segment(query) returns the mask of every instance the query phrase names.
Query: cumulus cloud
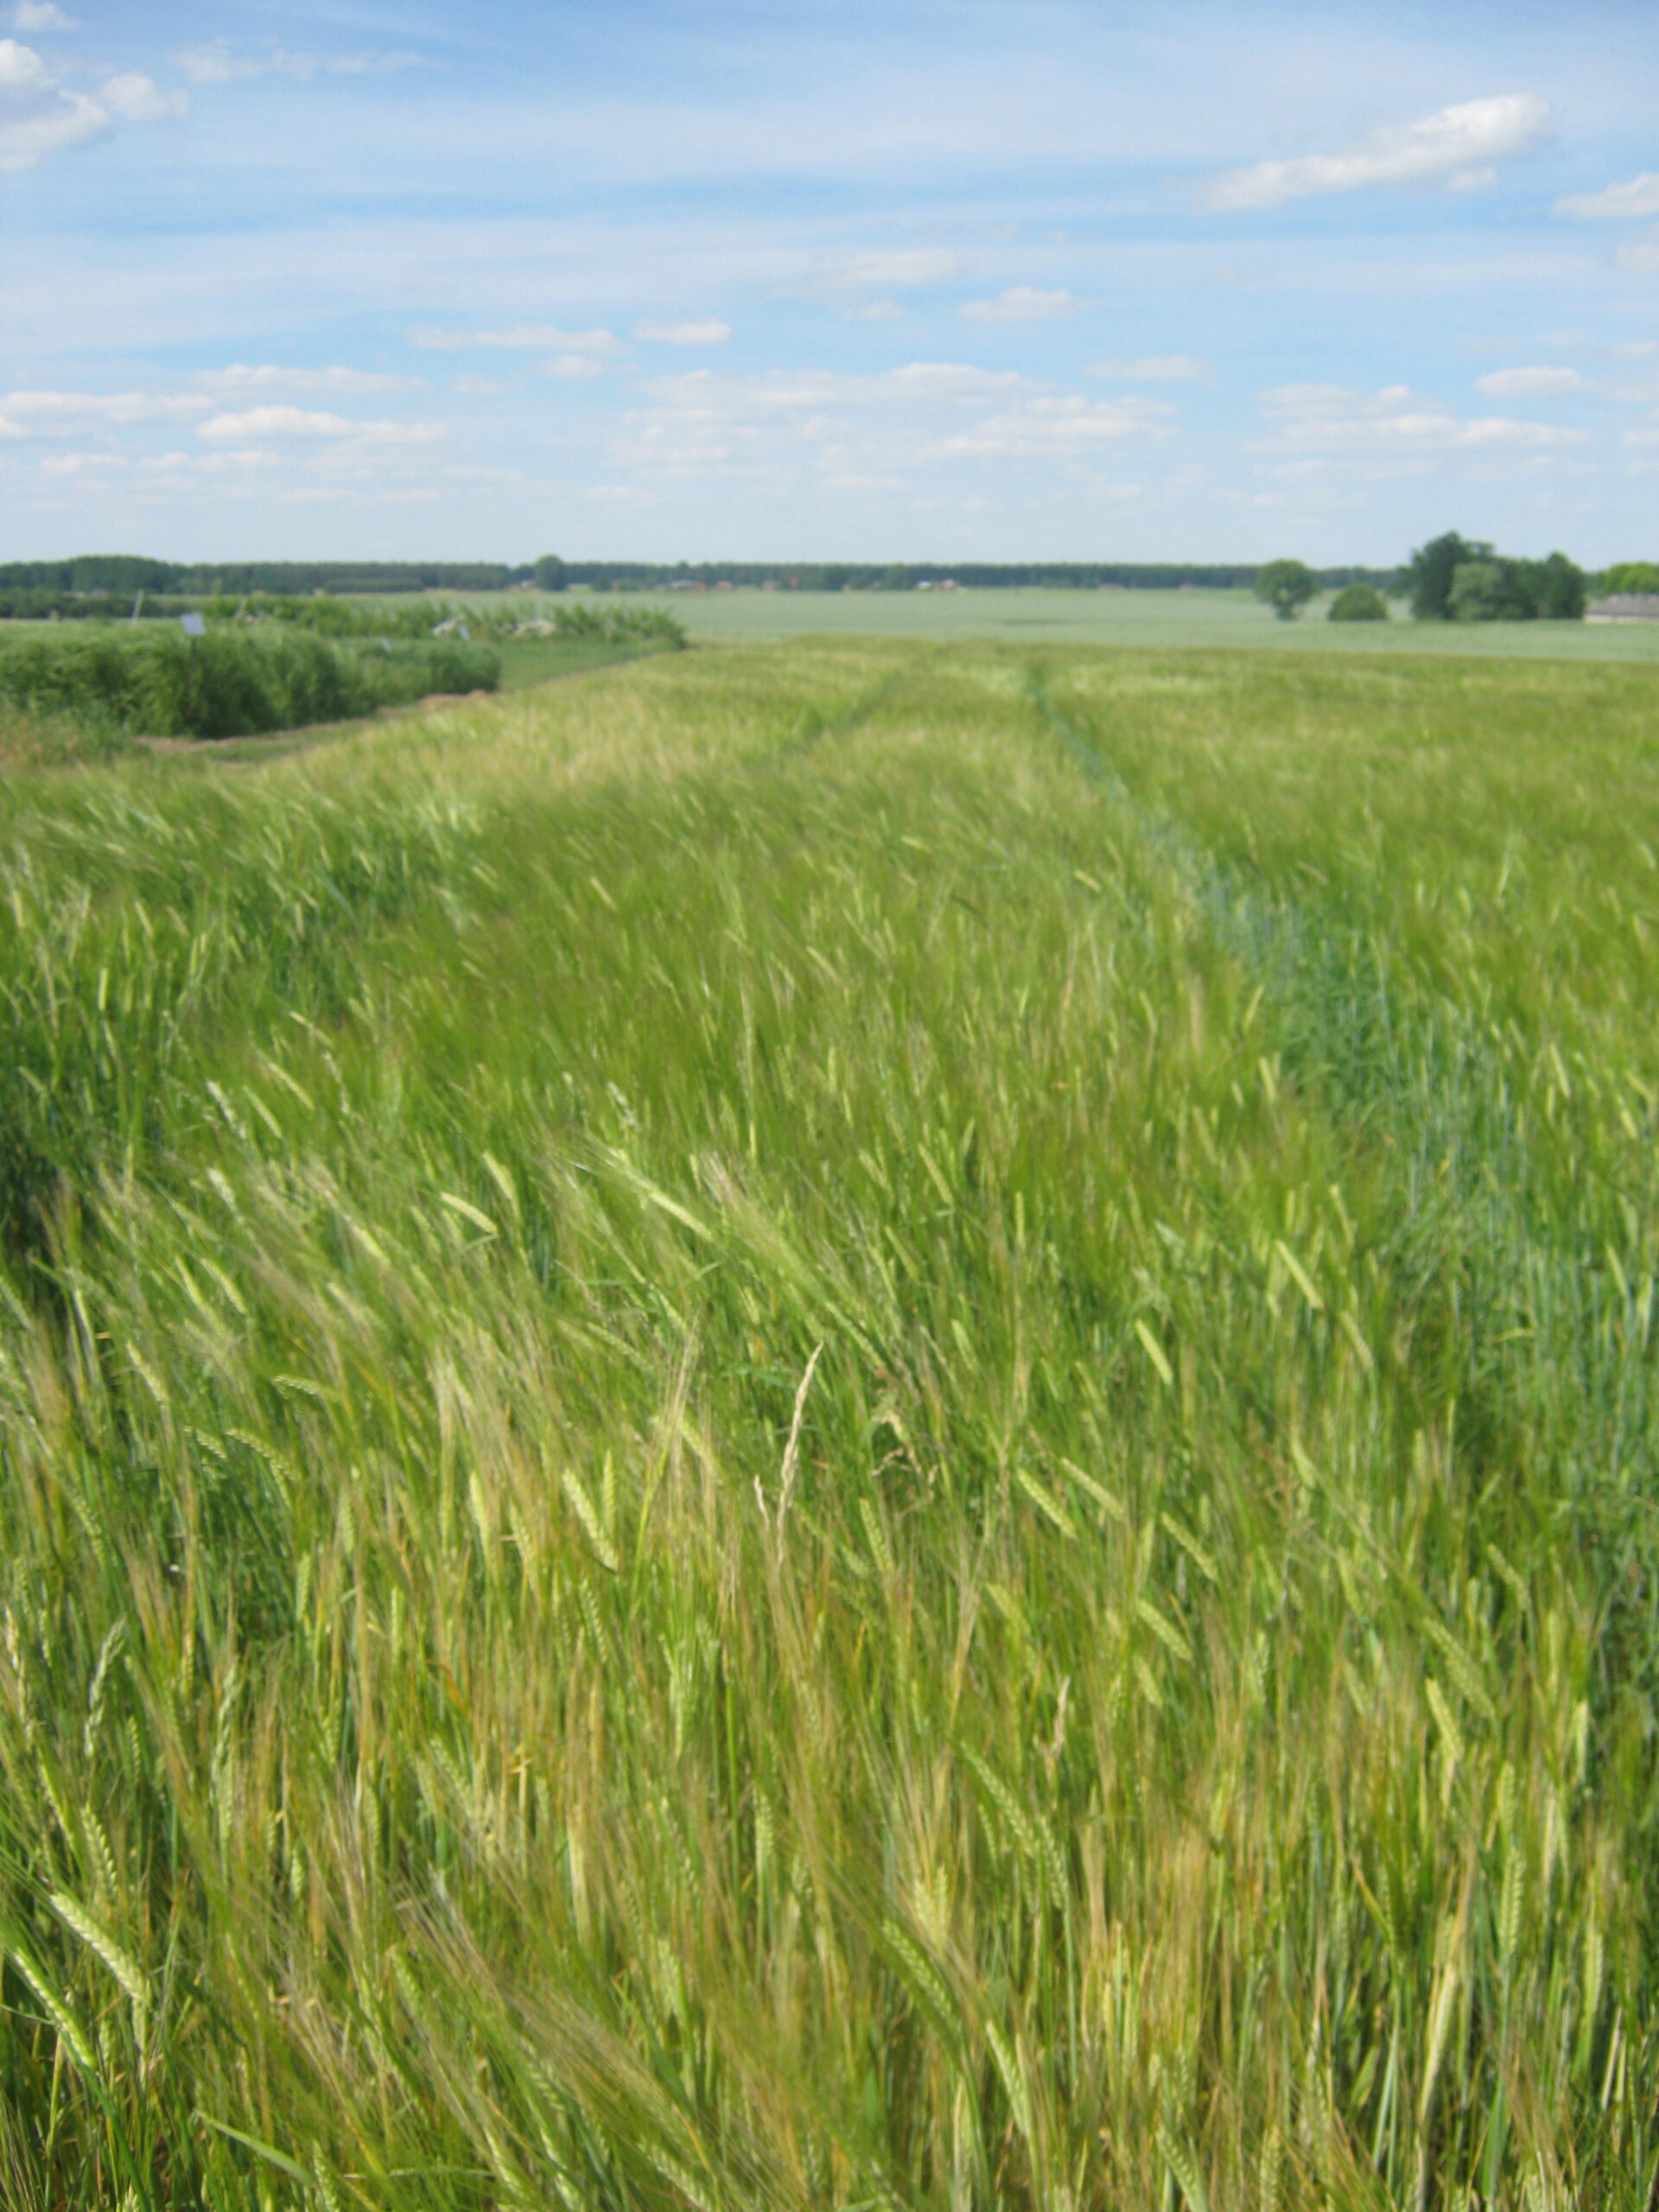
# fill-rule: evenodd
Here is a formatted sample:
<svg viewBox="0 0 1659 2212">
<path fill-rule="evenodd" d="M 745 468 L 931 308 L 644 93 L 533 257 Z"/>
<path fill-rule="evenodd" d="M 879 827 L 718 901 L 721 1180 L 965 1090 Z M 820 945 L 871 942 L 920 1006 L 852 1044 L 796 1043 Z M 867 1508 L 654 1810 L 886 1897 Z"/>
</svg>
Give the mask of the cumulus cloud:
<svg viewBox="0 0 1659 2212">
<path fill-rule="evenodd" d="M 197 436 L 214 444 L 254 445 L 269 441 L 331 442 L 349 440 L 361 443 L 385 446 L 423 444 L 442 435 L 439 426 L 426 423 L 364 423 L 326 411 L 307 410 L 289 404 L 270 404 L 238 411 L 220 411 L 199 425 Z"/>
<path fill-rule="evenodd" d="M 1079 304 L 1065 287 L 1047 291 L 1027 286 L 1016 286 L 993 298 L 967 302 L 959 311 L 964 318 L 982 322 L 1002 324 L 1041 322 L 1065 319 L 1078 312 Z"/>
<path fill-rule="evenodd" d="M 888 289 L 922 287 L 951 281 L 959 272 L 958 257 L 949 250 L 916 249 L 870 252 L 823 268 L 815 279 L 817 288 L 827 290 Z"/>
<path fill-rule="evenodd" d="M 601 376 L 605 372 L 606 363 L 592 355 L 568 353 L 555 356 L 543 364 L 543 373 L 551 378 L 561 380 L 585 379 Z"/>
<path fill-rule="evenodd" d="M 1564 195 L 1554 203 L 1556 215 L 1578 219 L 1623 220 L 1659 216 L 1659 172 L 1647 171 L 1627 181 L 1609 186 L 1597 194 Z"/>
<path fill-rule="evenodd" d="M 111 126 L 109 112 L 92 99 L 63 88 L 33 49 L 10 38 L 0 39 L 0 172 L 19 172 L 34 167 L 41 158 L 91 143 L 106 134 Z"/>
<path fill-rule="evenodd" d="M 126 120 L 137 123 L 150 123 L 181 119 L 188 111 L 188 96 L 181 92 L 164 92 L 149 75 L 129 73 L 110 78 L 101 88 L 101 98 L 105 105 Z"/>
<path fill-rule="evenodd" d="M 258 394 L 280 393 L 299 396 L 381 395 L 423 389 L 423 379 L 388 373 L 364 372 L 338 365 L 313 369 L 292 368 L 276 365 L 232 364 L 225 368 L 200 373 L 192 381 L 203 391 L 226 399 Z"/>
<path fill-rule="evenodd" d="M 67 88 L 56 79 L 35 51 L 11 38 L 0 39 L 0 173 L 29 170 L 47 156 L 90 143 L 106 136 L 118 120 L 144 124 L 179 118 L 188 111 L 188 97 L 181 92 L 164 92 L 149 77 L 134 73 L 108 78 L 96 99 Z"/>
<path fill-rule="evenodd" d="M 703 347 L 725 344 L 731 337 L 730 325 L 712 316 L 674 321 L 645 321 L 634 324 L 634 336 L 647 342 L 681 347 Z"/>
<path fill-rule="evenodd" d="M 1659 273 L 1659 232 L 1644 240 L 1621 247 L 1617 257 L 1618 264 L 1622 268 L 1641 274 Z"/>
<path fill-rule="evenodd" d="M 46 435 L 59 431 L 77 432 L 90 425 L 126 426 L 149 422 L 189 420 L 207 413 L 209 403 L 195 394 L 134 391 L 104 394 L 24 389 L 0 397 L 0 415 L 19 429 Z"/>
<path fill-rule="evenodd" d="M 707 370 L 653 380 L 643 388 L 645 404 L 630 416 L 621 454 L 642 476 L 666 480 L 715 476 L 802 490 L 914 478 L 916 472 L 966 461 L 1038 458 L 1076 465 L 1129 441 L 1164 435 L 1169 408 L 1147 399 L 1092 400 L 1016 374 L 950 363 L 918 362 L 870 375 L 828 371 L 719 375 Z"/>
<path fill-rule="evenodd" d="M 78 22 L 51 0 L 16 0 L 10 14 L 12 29 L 22 33 L 67 32 L 78 29 Z"/>
<path fill-rule="evenodd" d="M 1492 372 L 1476 378 L 1476 390 L 1496 397 L 1524 399 L 1553 397 L 1586 392 L 1594 388 L 1579 371 L 1567 366 L 1515 366 Z"/>
<path fill-rule="evenodd" d="M 461 351 L 474 348 L 538 351 L 554 353 L 613 354 L 620 350 L 620 341 L 607 328 L 572 331 L 550 324 L 524 324 L 480 331 L 470 331 L 430 327 L 419 327 L 409 334 L 415 345 L 431 350 Z"/>
<path fill-rule="evenodd" d="M 938 441 L 935 449 L 941 457 L 964 455 L 1003 458 L 1061 458 L 1078 456 L 1132 438 L 1164 435 L 1170 410 L 1165 404 L 1128 397 L 1116 401 L 1089 400 L 1078 395 L 1022 395 L 1016 406 L 990 415 Z"/>
<path fill-rule="evenodd" d="M 1096 362 L 1085 367 L 1084 374 L 1122 381 L 1147 382 L 1172 382 L 1197 380 L 1210 374 L 1210 364 L 1192 356 L 1180 355 L 1147 356 Z"/>
<path fill-rule="evenodd" d="M 1395 385 L 1370 394 L 1337 385 L 1305 384 L 1280 387 L 1263 395 L 1269 435 L 1256 448 L 1331 456 L 1404 457 L 1484 451 L 1536 452 L 1581 443 L 1586 434 L 1581 430 L 1497 416 L 1463 419 L 1443 404 L 1415 397 L 1407 386 Z"/>
<path fill-rule="evenodd" d="M 1510 93 L 1452 105 L 1408 124 L 1386 127 L 1367 134 L 1336 154 L 1265 162 L 1230 172 L 1214 181 L 1203 195 L 1204 204 L 1218 213 L 1271 208 L 1305 196 L 1380 188 L 1439 187 L 1456 190 L 1477 189 L 1493 181 L 1496 162 L 1525 153 L 1538 143 L 1549 123 L 1548 104 L 1533 94 Z"/>
<path fill-rule="evenodd" d="M 103 452 L 71 452 L 45 455 L 39 465 L 42 474 L 53 477 L 84 478 L 88 475 L 105 476 L 125 467 L 124 458 Z"/>
</svg>

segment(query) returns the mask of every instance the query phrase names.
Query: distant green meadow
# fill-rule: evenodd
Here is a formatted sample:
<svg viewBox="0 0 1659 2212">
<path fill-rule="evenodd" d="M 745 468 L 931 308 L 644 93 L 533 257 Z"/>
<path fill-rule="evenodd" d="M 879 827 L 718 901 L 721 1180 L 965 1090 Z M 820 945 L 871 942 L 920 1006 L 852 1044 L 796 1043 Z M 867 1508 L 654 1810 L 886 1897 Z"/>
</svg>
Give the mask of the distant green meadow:
<svg viewBox="0 0 1659 2212">
<path fill-rule="evenodd" d="M 714 642 L 785 639 L 813 634 L 1132 646 L 1465 654 L 1640 661 L 1659 660 L 1659 622 L 1614 626 L 1570 622 L 1414 623 L 1395 601 L 1389 624 L 1328 622 L 1326 594 L 1294 622 L 1281 622 L 1248 591 L 1195 590 L 1010 590 L 813 593 L 783 590 L 642 594 L 624 602 L 670 610 L 695 639 Z M 606 606 L 611 594 L 569 594 L 571 602 Z"/>
<path fill-rule="evenodd" d="M 793 2212 L 1648 2210 L 1659 2153 L 1659 704 L 1646 667 L 1415 652 L 1406 629 L 1312 653 L 1057 644 L 1045 621 L 1153 620 L 1141 601 L 999 594 L 1007 641 L 955 639 L 983 601 L 848 601 L 847 620 L 936 623 L 931 635 L 712 645 L 375 723 L 277 758 L 249 743 L 0 777 L 0 2202 L 232 2212 Z M 826 601 L 674 600 L 688 622 L 829 620 Z M 1287 635 L 1246 605 L 1179 601 L 1160 619 Z"/>
</svg>

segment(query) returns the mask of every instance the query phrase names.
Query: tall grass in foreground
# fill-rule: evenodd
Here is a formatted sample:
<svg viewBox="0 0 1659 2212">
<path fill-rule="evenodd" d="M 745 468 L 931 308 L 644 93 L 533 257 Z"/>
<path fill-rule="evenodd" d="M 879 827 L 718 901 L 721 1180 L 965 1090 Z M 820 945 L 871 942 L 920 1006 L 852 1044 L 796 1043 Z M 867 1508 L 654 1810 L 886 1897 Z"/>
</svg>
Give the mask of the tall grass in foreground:
<svg viewBox="0 0 1659 2212">
<path fill-rule="evenodd" d="M 1448 673 L 1173 661 L 1051 661 L 852 646 L 652 664 L 221 783 L 120 770 L 18 785 L 2 800 L 10 1268 L 0 1331 L 5 1628 L 0 1675 L 0 2190 L 21 2206 L 1222 2206 L 1645 2204 L 1658 2152 L 1654 2000 L 1653 1124 L 1641 935 L 1581 894 L 1554 817 L 1569 798 L 1602 837 L 1596 889 L 1644 913 L 1649 723 L 1634 678 L 1482 672 L 1484 721 Z M 1618 823 L 1553 734 L 1580 689 Z M 1492 1213 L 1492 1159 L 1524 1203 Z"/>
</svg>

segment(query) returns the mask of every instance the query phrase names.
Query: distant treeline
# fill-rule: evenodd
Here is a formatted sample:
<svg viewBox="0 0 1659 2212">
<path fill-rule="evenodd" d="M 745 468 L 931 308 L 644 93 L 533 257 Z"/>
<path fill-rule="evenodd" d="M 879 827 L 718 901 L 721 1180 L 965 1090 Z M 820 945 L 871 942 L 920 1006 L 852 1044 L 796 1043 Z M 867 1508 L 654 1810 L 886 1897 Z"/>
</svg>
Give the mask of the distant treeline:
<svg viewBox="0 0 1659 2212">
<path fill-rule="evenodd" d="M 279 595 L 420 592 L 425 590 L 490 591 L 534 580 L 533 563 L 513 567 L 491 563 L 283 563 L 264 562 L 178 564 L 126 555 L 79 556 L 63 561 L 0 564 L 0 594 L 32 591 L 64 595 L 105 595 L 130 602 L 141 592 L 193 599 L 261 593 Z"/>
<path fill-rule="evenodd" d="M 0 588 L 0 620 L 25 620 L 109 619 L 112 615 L 130 616 L 138 595 L 130 603 L 124 595 L 118 599 L 106 591 L 89 593 L 39 588 Z M 175 618 L 199 603 L 194 598 L 146 593 L 137 611 L 145 620 Z"/>
<path fill-rule="evenodd" d="M 711 563 L 665 564 L 569 561 L 546 555 L 528 573 L 543 591 L 575 587 L 627 590 L 734 588 L 794 589 L 810 591 L 910 590 L 950 582 L 967 588 L 1251 588 L 1259 564 L 1133 563 Z M 1322 585 L 1334 589 L 1355 580 L 1395 587 L 1401 571 L 1349 566 L 1316 572 Z"/>
<path fill-rule="evenodd" d="M 78 556 L 64 561 L 0 564 L 0 613 L 37 615 L 111 612 L 107 601 L 131 603 L 140 593 L 188 601 L 239 595 L 387 594 L 429 591 L 486 592 L 532 584 L 550 592 L 575 587 L 616 591 L 732 587 L 805 591 L 910 590 L 949 582 L 976 589 L 1020 588 L 1161 589 L 1253 588 L 1258 564 L 1132 563 L 907 563 L 568 562 L 550 555 L 533 563 L 238 563 L 180 564 L 124 555 Z M 1316 571 L 1320 585 L 1332 589 L 1357 581 L 1398 588 L 1400 571 L 1349 566 Z"/>
</svg>

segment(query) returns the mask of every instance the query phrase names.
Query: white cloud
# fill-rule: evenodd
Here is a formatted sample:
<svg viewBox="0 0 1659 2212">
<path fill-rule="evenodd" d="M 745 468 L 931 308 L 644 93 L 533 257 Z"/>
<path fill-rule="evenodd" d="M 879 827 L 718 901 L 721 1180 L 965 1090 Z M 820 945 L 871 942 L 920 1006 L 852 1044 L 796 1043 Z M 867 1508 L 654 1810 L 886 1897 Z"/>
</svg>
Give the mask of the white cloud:
<svg viewBox="0 0 1659 2212">
<path fill-rule="evenodd" d="M 1492 372 L 1476 378 L 1475 389 L 1485 394 L 1497 397 L 1526 399 L 1550 397 L 1588 391 L 1594 388 L 1580 372 L 1569 366 L 1515 366 Z"/>
<path fill-rule="evenodd" d="M 719 375 L 706 370 L 654 380 L 644 387 L 645 404 L 631 416 L 622 454 L 645 480 L 719 478 L 805 493 L 858 480 L 914 480 L 917 472 L 965 462 L 1032 458 L 1083 464 L 1125 441 L 1165 435 L 1168 406 L 1145 399 L 1090 400 L 1013 372 L 998 372 L 962 364 L 918 362 L 868 376 L 830 371 Z"/>
<path fill-rule="evenodd" d="M 365 372 L 338 365 L 315 369 L 299 369 L 274 365 L 232 364 L 222 369 L 199 373 L 192 380 L 198 388 L 226 399 L 276 392 L 299 396 L 381 395 L 423 389 L 423 379 L 388 373 Z"/>
<path fill-rule="evenodd" d="M 35 51 L 10 38 L 0 39 L 0 172 L 18 172 L 32 168 L 44 157 L 91 143 L 106 134 L 111 126 L 108 112 L 94 100 L 62 88 Z"/>
<path fill-rule="evenodd" d="M 1502 417 L 1461 419 L 1441 403 L 1420 399 L 1402 385 L 1365 394 L 1341 385 L 1307 384 L 1280 387 L 1263 395 L 1269 435 L 1255 449 L 1335 456 L 1405 457 L 1487 450 L 1534 452 L 1582 443 L 1586 434 L 1580 430 Z"/>
<path fill-rule="evenodd" d="M 1638 273 L 1659 273 L 1659 232 L 1656 232 L 1642 242 L 1621 247 L 1617 256 L 1618 264 L 1622 268 Z"/>
<path fill-rule="evenodd" d="M 162 92 L 149 76 L 135 73 L 117 74 L 106 80 L 98 99 L 68 90 L 57 80 L 33 49 L 7 37 L 0 40 L 0 172 L 27 170 L 50 155 L 87 144 L 107 135 L 117 119 L 143 124 L 179 119 L 188 111 L 185 94 Z"/>
<path fill-rule="evenodd" d="M 463 373 L 450 378 L 448 388 L 457 394 L 468 397 L 500 397 L 512 388 L 496 380 L 472 373 Z"/>
<path fill-rule="evenodd" d="M 91 475 L 105 475 L 127 465 L 124 458 L 104 452 L 71 452 L 43 455 L 39 464 L 41 473 L 47 476 L 77 478 Z"/>
<path fill-rule="evenodd" d="M 1084 374 L 1122 381 L 1148 382 L 1192 381 L 1210 374 L 1210 365 L 1202 359 L 1186 355 L 1140 357 L 1093 363 L 1085 368 Z"/>
<path fill-rule="evenodd" d="M 218 413 L 199 425 L 196 435 L 208 442 L 228 445 L 272 440 L 312 442 L 350 441 L 373 445 L 406 445 L 427 443 L 442 434 L 438 426 L 426 423 L 361 423 L 328 412 L 306 410 L 289 405 L 273 404 L 243 410 Z"/>
<path fill-rule="evenodd" d="M 328 58 L 322 65 L 325 73 L 342 77 L 369 75 L 383 76 L 423 66 L 423 57 L 417 54 L 407 52 L 370 52 Z"/>
<path fill-rule="evenodd" d="M 552 353 L 613 354 L 620 350 L 620 342 L 610 330 L 600 328 L 573 332 L 549 324 L 525 324 L 474 332 L 424 327 L 410 331 L 411 342 L 426 349 L 454 351 L 478 348 L 544 351 Z"/>
<path fill-rule="evenodd" d="M 287 74 L 308 79 L 315 73 L 315 57 L 289 54 L 280 48 L 258 55 L 238 54 L 226 41 L 221 41 L 182 50 L 175 58 L 178 67 L 190 83 L 202 86 L 220 86 L 274 73 Z"/>
<path fill-rule="evenodd" d="M 1046 291 L 1025 285 L 1008 289 L 994 298 L 967 302 L 959 311 L 964 318 L 987 323 L 1029 323 L 1066 319 L 1078 312 L 1079 304 L 1065 288 Z"/>
<path fill-rule="evenodd" d="M 799 289 L 810 295 L 837 295 L 867 289 L 900 289 L 930 286 L 951 281 L 959 272 L 959 258 L 953 251 L 941 249 L 913 249 L 870 252 L 836 262 L 822 263 L 808 272 Z"/>
<path fill-rule="evenodd" d="M 181 119 L 188 111 L 188 96 L 181 92 L 163 92 L 147 74 L 128 73 L 110 78 L 101 88 L 103 103 L 125 119 L 137 124 Z"/>
<path fill-rule="evenodd" d="M 601 376 L 605 372 L 605 362 L 590 355 L 567 353 L 553 357 L 543 365 L 543 372 L 551 378 L 562 380 L 584 379 Z"/>
<path fill-rule="evenodd" d="M 188 420 L 207 413 L 209 402 L 193 394 L 131 391 L 111 394 L 95 394 L 27 390 L 14 391 L 0 398 L 0 411 L 12 424 L 48 435 L 62 430 L 75 431 L 91 424 L 125 426 L 153 421 Z"/>
<path fill-rule="evenodd" d="M 1554 203 L 1556 215 L 1580 219 L 1632 219 L 1659 216 L 1659 172 L 1648 171 L 1626 182 L 1611 185 L 1597 194 L 1565 195 Z"/>
<path fill-rule="evenodd" d="M 1646 340 L 1617 344 L 1611 348 L 1613 358 L 1623 361 L 1629 361 L 1649 359 L 1659 354 L 1659 341 Z"/>
<path fill-rule="evenodd" d="M 725 344 L 731 336 L 730 325 L 716 318 L 708 317 L 675 321 L 642 321 L 633 325 L 635 336 L 647 342 L 682 347 L 703 347 Z"/>
<path fill-rule="evenodd" d="M 1493 162 L 1528 151 L 1540 141 L 1550 118 L 1547 103 L 1535 95 L 1515 93 L 1461 102 L 1406 125 L 1386 127 L 1369 133 L 1337 154 L 1265 162 L 1228 173 L 1213 182 L 1204 194 L 1204 205 L 1220 212 L 1274 207 L 1298 197 L 1382 187 L 1440 186 L 1450 189 L 1474 189 L 1493 181 Z"/>
<path fill-rule="evenodd" d="M 12 29 L 22 33 L 68 32 L 79 28 L 77 22 L 51 0 L 16 0 L 10 16 Z"/>
<path fill-rule="evenodd" d="M 182 50 L 175 57 L 176 65 L 188 81 L 200 86 L 219 86 L 274 76 L 307 84 L 321 76 L 382 75 L 419 65 L 420 56 L 405 53 L 368 53 L 330 57 L 286 49 L 274 43 L 255 51 L 241 49 L 221 39 Z"/>
<path fill-rule="evenodd" d="M 1037 395 L 1024 398 L 1014 408 L 987 417 L 939 441 L 935 450 L 942 456 L 969 455 L 1001 458 L 1055 458 L 1080 455 L 1128 438 L 1163 435 L 1170 410 L 1166 404 L 1128 397 L 1112 401 L 1089 401 L 1077 395 Z"/>
</svg>

